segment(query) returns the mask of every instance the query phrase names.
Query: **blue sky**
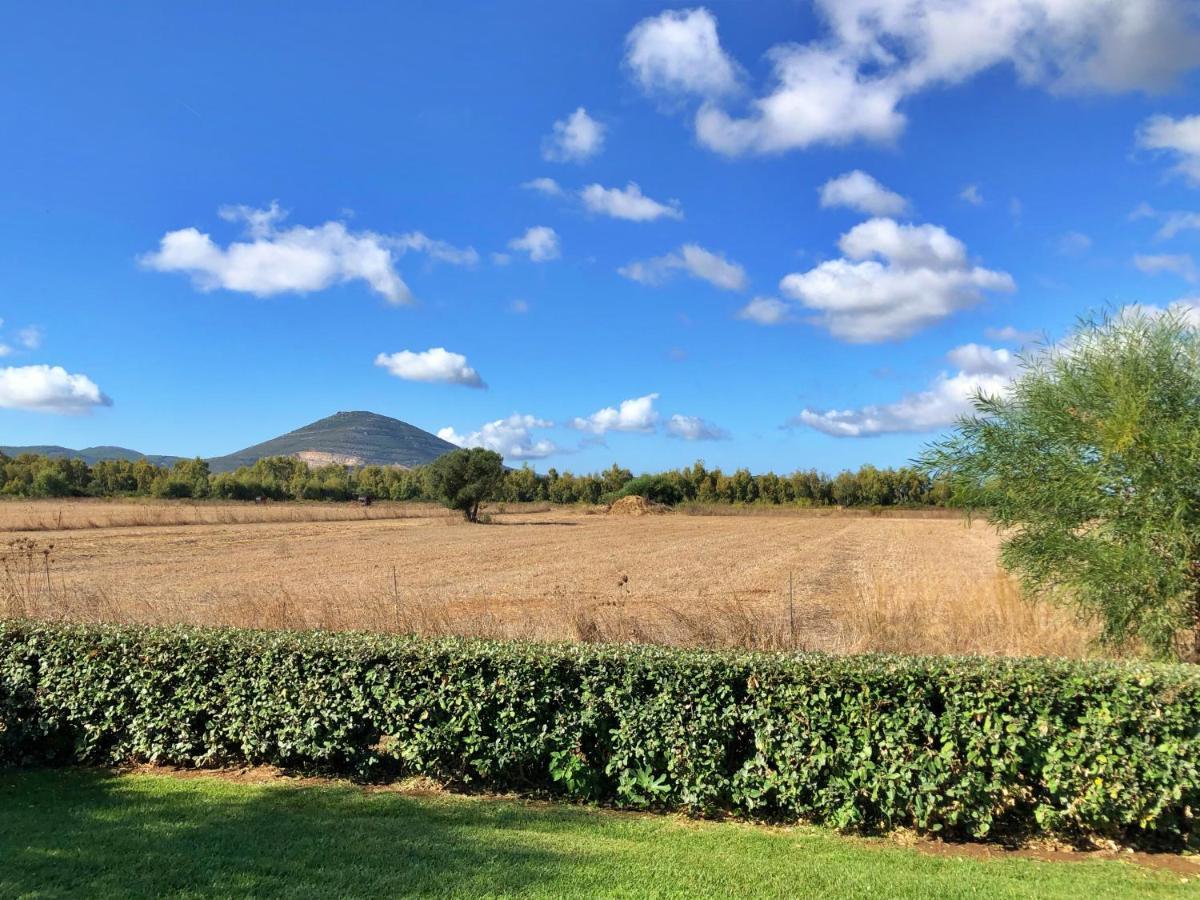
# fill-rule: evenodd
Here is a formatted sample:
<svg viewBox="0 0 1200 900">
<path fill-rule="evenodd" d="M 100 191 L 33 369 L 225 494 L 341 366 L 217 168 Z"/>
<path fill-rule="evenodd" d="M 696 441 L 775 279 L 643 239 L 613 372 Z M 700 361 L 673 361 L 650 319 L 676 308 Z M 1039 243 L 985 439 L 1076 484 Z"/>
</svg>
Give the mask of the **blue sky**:
<svg viewBox="0 0 1200 900">
<path fill-rule="evenodd" d="M 216 456 L 344 409 L 369 409 L 546 467 L 593 470 L 615 461 L 641 471 L 705 461 L 756 470 L 903 464 L 960 411 L 974 386 L 1001 390 L 1030 334 L 1060 335 L 1080 312 L 1131 303 L 1200 305 L 1196 257 L 1200 202 L 1200 10 L 1185 0 L 1011 0 L 710 3 L 704 8 L 617 1 L 594 4 L 160 4 L 29 6 L 8 12 L 0 64 L 0 443 L 119 444 L 150 452 Z"/>
</svg>

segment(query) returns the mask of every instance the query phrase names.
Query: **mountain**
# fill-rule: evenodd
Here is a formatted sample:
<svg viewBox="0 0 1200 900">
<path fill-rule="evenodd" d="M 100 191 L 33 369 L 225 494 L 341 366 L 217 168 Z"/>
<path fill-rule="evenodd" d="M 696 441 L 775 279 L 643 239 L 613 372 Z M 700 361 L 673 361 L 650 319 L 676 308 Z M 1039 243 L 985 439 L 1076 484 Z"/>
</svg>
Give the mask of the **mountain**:
<svg viewBox="0 0 1200 900">
<path fill-rule="evenodd" d="M 271 456 L 296 456 L 313 465 L 336 463 L 347 465 L 379 465 L 413 467 L 428 463 L 445 453 L 459 448 L 428 432 L 400 420 L 364 411 L 340 412 L 280 436 L 227 455 L 208 460 L 212 472 L 223 472 L 250 465 L 260 458 Z"/>
<path fill-rule="evenodd" d="M 55 445 L 38 445 L 36 446 L 0 446 L 0 453 L 12 457 L 25 453 L 29 453 L 54 458 L 82 459 L 90 465 L 103 460 L 124 460 L 135 461 L 144 459 L 153 464 L 163 466 L 173 465 L 180 457 L 165 455 L 146 454 L 127 448 L 112 446 L 101 446 L 85 448 L 78 450 Z"/>
</svg>

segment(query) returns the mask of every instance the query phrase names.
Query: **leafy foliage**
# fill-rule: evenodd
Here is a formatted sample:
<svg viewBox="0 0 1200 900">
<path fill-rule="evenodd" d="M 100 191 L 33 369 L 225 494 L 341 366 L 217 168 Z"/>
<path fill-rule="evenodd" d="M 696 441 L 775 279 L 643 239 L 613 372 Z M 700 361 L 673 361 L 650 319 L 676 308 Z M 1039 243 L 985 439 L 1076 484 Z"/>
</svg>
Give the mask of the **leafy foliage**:
<svg viewBox="0 0 1200 900">
<path fill-rule="evenodd" d="M 480 448 L 470 448 L 446 453 L 429 465 L 429 482 L 432 492 L 449 508 L 461 511 L 469 523 L 478 521 L 479 508 L 483 502 L 496 499 L 504 479 L 503 459 L 497 452 Z"/>
<path fill-rule="evenodd" d="M 31 497 L 54 496 L 150 496 L 176 498 L 307 500 L 346 501 L 365 494 L 377 499 L 439 501 L 430 484 L 431 465 L 411 469 L 379 465 L 352 467 L 336 464 L 312 467 L 295 457 L 265 457 L 231 472 L 202 473 L 203 460 L 180 460 L 168 469 L 143 460 L 105 460 L 89 465 L 82 460 L 50 458 L 29 453 L 10 458 L 0 453 L 0 495 Z M 629 486 L 636 476 L 615 464 L 603 472 L 577 475 L 552 468 L 541 476 L 527 466 L 506 470 L 495 499 L 514 502 L 545 501 L 567 504 L 597 504 L 635 493 L 668 505 L 687 502 L 817 506 L 894 506 L 945 505 L 949 496 L 945 485 L 912 468 L 878 469 L 869 465 L 831 477 L 810 469 L 783 476 L 770 472 L 755 475 L 743 468 L 729 474 L 697 462 L 693 466 L 661 473 L 638 476 L 638 486 Z"/>
<path fill-rule="evenodd" d="M 1083 323 L 1063 346 L 1029 358 L 1009 397 L 978 397 L 976 415 L 962 421 L 955 436 L 928 451 L 925 464 L 948 480 L 962 504 L 987 508 L 997 527 L 1012 530 L 1002 549 L 1005 564 L 1018 572 L 1029 590 L 1066 600 L 1103 624 L 1102 640 L 1115 646 L 1136 638 L 1162 657 L 1174 654 L 1185 634 L 1193 639 L 1192 651 L 1200 658 L 1200 332 L 1181 317 L 1125 313 L 1117 318 Z"/>
<path fill-rule="evenodd" d="M 539 790 L 618 805 L 813 820 L 859 830 L 900 826 L 980 837 L 1001 832 L 1090 833 L 1180 845 L 1197 842 L 1195 815 L 1200 809 L 1200 668 L 1179 665 L 965 658 L 842 657 L 696 652 L 632 646 L 545 645 L 340 634 L 146 628 L 0 622 L 0 764 L 109 764 L 143 761 L 189 766 L 264 764 L 368 778 L 420 774 L 481 787 Z"/>
</svg>

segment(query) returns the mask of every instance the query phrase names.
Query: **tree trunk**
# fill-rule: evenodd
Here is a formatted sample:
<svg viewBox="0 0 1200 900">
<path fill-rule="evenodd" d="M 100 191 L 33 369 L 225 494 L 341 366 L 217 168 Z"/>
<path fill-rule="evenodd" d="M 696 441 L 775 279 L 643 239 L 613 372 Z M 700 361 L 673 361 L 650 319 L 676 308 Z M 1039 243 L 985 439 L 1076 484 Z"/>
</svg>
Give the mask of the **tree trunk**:
<svg viewBox="0 0 1200 900">
<path fill-rule="evenodd" d="M 1199 603 L 1194 614 L 1193 642 L 1192 655 L 1192 662 L 1196 663 L 1200 663 L 1200 605 Z"/>
</svg>

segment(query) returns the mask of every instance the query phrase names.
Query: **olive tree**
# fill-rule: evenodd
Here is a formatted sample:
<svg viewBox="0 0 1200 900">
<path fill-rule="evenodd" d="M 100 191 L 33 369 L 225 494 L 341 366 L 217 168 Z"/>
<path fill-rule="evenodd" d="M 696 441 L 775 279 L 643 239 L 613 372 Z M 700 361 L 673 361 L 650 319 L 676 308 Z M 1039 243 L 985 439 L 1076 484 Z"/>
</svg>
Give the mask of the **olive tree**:
<svg viewBox="0 0 1200 900">
<path fill-rule="evenodd" d="M 505 478 L 502 457 L 493 451 L 480 448 L 453 450 L 439 457 L 427 467 L 427 476 L 430 489 L 447 507 L 461 511 L 468 522 L 477 522 L 481 503 L 496 498 Z"/>
<path fill-rule="evenodd" d="M 1200 659 L 1200 335 L 1195 321 L 1182 312 L 1129 311 L 1081 322 L 1066 341 L 1023 357 L 1019 374 L 1004 396 L 975 396 L 975 414 L 960 420 L 952 436 L 926 449 L 922 463 L 936 477 L 947 477 L 957 503 L 985 511 L 1004 535 L 1001 561 L 1018 575 L 1030 595 L 1065 602 L 1100 624 L 1102 643 L 1116 647 L 1136 641 L 1158 657 L 1185 655 Z"/>
</svg>

